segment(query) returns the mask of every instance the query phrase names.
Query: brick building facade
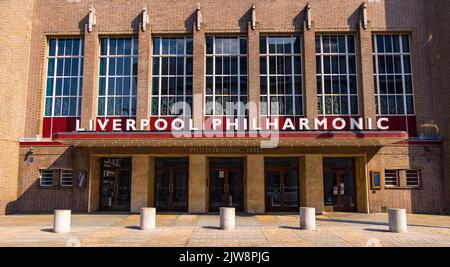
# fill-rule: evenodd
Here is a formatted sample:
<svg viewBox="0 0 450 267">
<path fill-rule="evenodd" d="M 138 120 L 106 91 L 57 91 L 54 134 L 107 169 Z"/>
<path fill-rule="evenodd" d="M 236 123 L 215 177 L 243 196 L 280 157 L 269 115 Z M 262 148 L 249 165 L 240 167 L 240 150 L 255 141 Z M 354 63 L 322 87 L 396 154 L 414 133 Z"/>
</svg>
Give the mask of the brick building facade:
<svg viewBox="0 0 450 267">
<path fill-rule="evenodd" d="M 69 208 L 76 212 L 109 211 L 121 210 L 135 212 L 144 206 L 155 206 L 159 209 L 202 213 L 215 210 L 220 206 L 231 206 L 248 213 L 295 210 L 300 206 L 313 206 L 318 212 L 330 211 L 381 212 L 390 207 L 406 208 L 410 213 L 448 213 L 450 205 L 449 159 L 448 84 L 449 54 L 446 50 L 449 5 L 443 1 L 360 0 L 194 1 L 85 1 L 46 1 L 17 0 L 1 2 L 0 9 L 4 15 L 0 23 L 1 57 L 0 69 L 2 106 L 0 110 L 1 156 L 0 213 L 26 213 L 49 212 L 57 208 Z M 209 138 L 206 131 L 195 137 L 177 137 L 167 130 L 159 130 L 153 123 L 162 117 L 170 125 L 176 115 L 170 105 L 180 99 L 192 106 L 192 111 L 182 118 L 192 118 L 194 128 L 207 130 L 211 118 L 259 119 L 258 128 L 268 119 L 278 118 L 280 126 L 289 118 L 294 122 L 295 129 L 278 131 L 278 146 L 266 147 L 259 145 L 268 138 L 249 134 L 258 131 L 252 127 L 241 136 Z M 364 130 L 334 129 L 297 130 L 302 118 L 308 119 L 310 128 L 315 120 L 340 118 L 347 123 L 352 119 L 364 118 Z M 220 108 L 228 102 L 255 103 L 256 108 L 231 115 Z M 106 119 L 136 122 L 137 131 L 113 130 L 112 121 L 101 131 Z M 370 120 L 374 121 L 387 117 L 389 129 L 369 128 Z M 212 99 L 213 108 L 208 111 L 208 99 Z M 88 131 L 76 131 L 77 126 Z"/>
</svg>

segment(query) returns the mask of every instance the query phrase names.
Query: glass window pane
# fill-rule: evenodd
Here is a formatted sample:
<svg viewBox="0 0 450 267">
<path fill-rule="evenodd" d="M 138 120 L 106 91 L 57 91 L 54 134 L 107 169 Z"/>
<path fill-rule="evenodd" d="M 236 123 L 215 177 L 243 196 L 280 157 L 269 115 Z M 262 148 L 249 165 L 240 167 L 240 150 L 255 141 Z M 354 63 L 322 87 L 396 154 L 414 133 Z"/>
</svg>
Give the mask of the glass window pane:
<svg viewBox="0 0 450 267">
<path fill-rule="evenodd" d="M 65 54 L 64 55 L 65 47 L 65 39 L 59 39 L 58 42 L 58 47 L 57 56 L 64 56 Z"/>
<path fill-rule="evenodd" d="M 410 114 L 414 114 L 414 103 L 413 96 L 409 96 L 411 95 L 407 96 L 406 97 L 407 113 Z"/>
<path fill-rule="evenodd" d="M 185 53 L 185 39 L 183 38 L 178 38 L 177 41 L 177 54 L 180 55 L 184 55 Z"/>
<path fill-rule="evenodd" d="M 213 73 L 213 57 L 207 57 L 206 60 L 206 74 L 208 75 L 212 75 Z"/>
<path fill-rule="evenodd" d="M 64 66 L 64 59 L 57 59 L 57 71 L 56 69 L 57 76 L 63 76 Z"/>
<path fill-rule="evenodd" d="M 404 53 L 408 53 L 410 52 L 410 48 L 409 37 L 408 35 L 402 35 L 402 41 L 403 51 Z"/>
<path fill-rule="evenodd" d="M 266 95 L 267 93 L 267 77 L 265 76 L 261 76 L 260 79 L 260 94 L 262 95 Z"/>
<path fill-rule="evenodd" d="M 355 40 L 354 36 L 350 35 L 347 35 L 348 51 L 348 53 L 355 53 Z"/>
<path fill-rule="evenodd" d="M 241 56 L 240 59 L 240 74 L 243 75 L 247 75 L 247 57 L 243 56 Z"/>
<path fill-rule="evenodd" d="M 54 76 L 55 66 L 55 59 L 51 58 L 48 61 L 47 76 Z"/>
<path fill-rule="evenodd" d="M 45 112 L 45 116 L 51 116 L 52 114 L 51 115 L 52 107 L 52 98 L 48 97 L 49 98 L 46 98 Z"/>
<path fill-rule="evenodd" d="M 177 40 L 174 38 L 170 38 L 169 41 L 170 49 L 169 54 L 174 55 L 177 53 Z"/>
<path fill-rule="evenodd" d="M 55 39 L 50 39 L 49 42 L 49 56 L 55 56 L 56 46 L 57 40 Z"/>
<path fill-rule="evenodd" d="M 265 37 L 260 37 L 260 54 L 266 54 L 267 49 L 266 44 L 267 46 L 267 37 L 263 36 Z"/>
<path fill-rule="evenodd" d="M 206 53 L 209 54 L 213 54 L 214 40 L 214 38 L 212 37 L 206 37 Z"/>
<path fill-rule="evenodd" d="M 187 37 L 189 38 L 186 38 L 186 54 L 189 55 L 193 55 L 193 39 L 191 37 Z"/>
<path fill-rule="evenodd" d="M 267 59 L 264 55 L 264 57 L 260 57 L 260 74 L 267 74 Z"/>
<path fill-rule="evenodd" d="M 247 41 L 246 37 L 240 37 L 240 54 L 242 55 L 246 55 L 247 53 Z"/>
<path fill-rule="evenodd" d="M 54 114 L 52 115 L 56 116 L 60 116 L 62 115 L 61 113 L 62 99 L 60 97 L 56 97 L 58 98 L 55 98 L 55 105 Z"/>
<path fill-rule="evenodd" d="M 53 94 L 54 79 L 53 78 L 49 78 L 47 79 L 46 90 L 46 96 L 52 96 Z"/>
</svg>

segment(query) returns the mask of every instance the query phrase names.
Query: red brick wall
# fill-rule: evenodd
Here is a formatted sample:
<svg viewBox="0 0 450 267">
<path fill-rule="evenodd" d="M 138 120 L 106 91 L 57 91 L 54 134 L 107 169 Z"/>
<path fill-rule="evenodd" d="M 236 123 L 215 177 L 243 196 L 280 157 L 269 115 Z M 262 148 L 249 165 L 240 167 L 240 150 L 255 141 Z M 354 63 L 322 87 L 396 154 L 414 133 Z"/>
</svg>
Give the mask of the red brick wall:
<svg viewBox="0 0 450 267">
<path fill-rule="evenodd" d="M 46 62 L 46 37 L 56 35 L 84 35 L 90 2 L 96 9 L 97 23 L 88 43 L 95 45 L 96 34 L 137 34 L 142 8 L 148 6 L 150 20 L 149 31 L 153 35 L 191 34 L 195 20 L 196 3 L 200 1 L 203 19 L 201 34 L 226 33 L 247 34 L 250 8 L 253 2 L 256 6 L 257 33 L 303 33 L 304 7 L 310 2 L 314 29 L 318 32 L 351 32 L 357 34 L 361 0 L 278 0 L 274 1 L 250 0 L 236 1 L 232 0 L 144 1 L 105 0 L 85 1 L 36 0 L 31 14 L 30 1 L 18 1 L 15 16 L 10 5 L 0 4 L 0 11 L 13 17 L 2 21 L 0 25 L 9 29 L 7 38 L 16 33 L 16 43 L 10 42 L 10 46 L 23 45 L 22 50 L 30 49 L 31 53 L 9 53 L 22 55 L 19 61 L 16 56 L 6 61 L 8 65 L 15 67 L 15 76 L 22 78 L 15 88 L 24 91 L 22 99 L 26 98 L 26 105 L 20 104 L 20 97 L 11 100 L 11 109 L 26 117 L 25 122 L 20 122 L 15 129 L 17 134 L 11 139 L 17 141 L 19 136 L 33 137 L 38 134 L 42 134 L 43 98 Z M 369 31 L 382 32 L 406 32 L 412 35 L 412 53 L 418 134 L 437 134 L 428 128 L 427 124 L 438 122 L 446 139 L 449 135 L 448 118 L 449 83 L 447 73 L 449 63 L 447 50 L 449 22 L 443 20 L 449 5 L 445 3 L 440 6 L 426 9 L 425 3 L 436 2 L 419 0 L 387 0 L 383 1 L 369 1 L 368 7 Z M 411 212 L 440 212 L 443 195 L 436 193 L 443 176 L 441 166 L 449 174 L 448 153 L 450 146 L 445 138 L 444 143 L 444 157 L 433 148 L 432 162 L 425 164 L 420 157 L 427 148 L 423 147 L 382 148 L 368 163 L 379 168 L 393 164 L 404 166 L 424 163 L 424 177 L 430 184 L 421 190 L 383 190 L 369 196 L 371 209 L 378 211 L 385 205 L 396 205 L 408 208 Z M 66 151 L 53 147 L 39 149 L 34 166 L 23 160 L 25 150 L 17 156 L 17 143 L 10 149 L 14 163 L 20 162 L 18 185 L 15 185 L 17 174 L 13 174 L 9 191 L 13 194 L 0 202 L 9 202 L 17 190 L 19 197 L 16 211 L 49 211 L 55 207 L 74 205 L 74 210 L 87 211 L 87 192 L 83 189 L 40 189 L 35 186 L 37 165 L 48 166 L 60 160 L 62 165 L 81 164 L 77 152 L 72 150 Z M 83 99 L 83 107 L 89 106 L 95 114 L 96 70 L 97 62 L 84 63 L 91 68 L 84 72 L 84 80 L 93 81 L 83 91 L 93 93 L 94 97 Z M 305 93 L 314 101 L 314 78 L 310 77 Z M 249 85 L 251 99 L 258 93 L 257 79 L 249 73 L 255 83 Z M 366 77 L 359 85 L 360 90 L 372 90 L 371 79 Z M 194 77 L 203 78 L 203 67 L 194 65 Z M 314 102 L 305 105 L 312 113 L 308 117 L 315 116 Z M 201 48 L 193 62 L 204 62 Z M 257 55 L 258 45 L 251 45 L 249 55 Z M 15 23 L 27 26 L 21 32 L 13 27 Z M 361 106 L 373 105 L 373 100 L 366 98 Z M 145 110 L 147 98 L 143 98 L 138 106 Z M 362 38 L 365 47 L 370 46 L 370 38 Z M 257 70 L 258 62 L 248 64 L 252 70 Z M 2 123 L 12 115 L 1 113 Z M 193 83 L 201 90 L 203 86 L 200 79 Z M 0 74 L 11 75 L 12 71 L 0 69 Z M 205 38 L 195 38 L 197 44 L 201 45 Z M 9 97 L 10 91 L 2 92 L 1 97 Z M 2 129 L 8 130 L 9 124 L 2 125 Z M 23 16 L 23 10 L 27 10 L 29 17 Z M 305 51 L 313 51 L 313 47 L 305 47 Z M 95 51 L 95 47 L 89 46 L 86 50 Z M 310 68 L 305 74 L 314 75 Z M 140 83 L 140 92 L 146 92 Z M 312 32 L 301 35 L 314 36 Z M 8 168 L 18 168 L 11 163 Z M 429 21 L 426 14 L 435 19 Z M 374 111 L 372 106 L 365 111 Z M 450 189 L 447 181 L 446 186 L 448 193 Z M 93 52 L 91 59 L 96 60 Z M 147 47 L 140 47 L 144 52 Z M 367 51 L 363 58 L 368 58 Z M 365 62 L 366 68 L 371 65 Z M 140 77 L 138 81 L 146 81 Z M 436 40 L 441 40 L 440 46 Z M 252 56 L 251 60 L 258 61 Z"/>
</svg>

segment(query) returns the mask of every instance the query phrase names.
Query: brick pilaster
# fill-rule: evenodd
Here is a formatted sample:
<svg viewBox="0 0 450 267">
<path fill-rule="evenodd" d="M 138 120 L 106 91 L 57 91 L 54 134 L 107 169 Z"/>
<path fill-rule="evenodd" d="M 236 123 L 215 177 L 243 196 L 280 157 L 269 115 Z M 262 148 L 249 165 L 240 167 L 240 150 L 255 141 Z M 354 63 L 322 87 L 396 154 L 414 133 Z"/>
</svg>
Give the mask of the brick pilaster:
<svg viewBox="0 0 450 267">
<path fill-rule="evenodd" d="M 205 84 L 205 50 L 206 42 L 204 29 L 206 25 L 202 24 L 199 31 L 194 27 L 193 32 L 193 91 L 192 112 L 194 124 L 194 128 L 203 129 L 204 92 Z"/>
<path fill-rule="evenodd" d="M 358 84 L 359 106 L 360 114 L 365 120 L 365 125 L 367 129 L 367 118 L 372 118 L 373 122 L 375 122 L 376 116 L 376 110 L 374 88 L 373 71 L 372 43 L 372 35 L 371 33 L 370 22 L 365 30 L 361 22 L 358 27 L 359 47 L 358 52 L 357 50 L 359 64 L 358 73 Z"/>
<path fill-rule="evenodd" d="M 97 115 L 98 97 L 98 90 L 99 50 L 99 39 L 97 30 L 95 25 L 92 30 L 92 32 L 89 32 L 86 24 L 85 31 L 85 36 L 84 43 L 85 41 L 83 78 L 82 97 L 81 123 L 81 127 L 85 128 L 89 128 L 89 120 L 95 120 Z"/>
<path fill-rule="evenodd" d="M 252 29 L 250 21 L 248 27 L 248 90 L 249 112 L 249 124 L 251 128 L 253 125 L 253 121 L 255 118 L 258 122 L 259 114 L 259 109 L 260 87 L 260 72 L 259 49 L 259 41 L 260 35 L 258 23 L 255 30 Z"/>
<path fill-rule="evenodd" d="M 138 71 L 137 103 L 137 112 L 136 116 L 137 122 L 137 126 L 140 130 L 140 119 L 148 119 L 150 114 L 150 105 L 151 83 L 151 77 L 152 63 L 151 54 L 152 46 L 151 33 L 150 29 L 143 31 L 141 26 L 139 30 L 138 36 L 139 40 L 139 55 L 138 60 L 139 64 Z"/>
<path fill-rule="evenodd" d="M 312 126 L 313 121 L 317 116 L 317 88 L 315 48 L 315 24 L 313 21 L 311 29 L 308 29 L 306 21 L 304 22 L 303 31 L 303 36 L 304 42 L 303 46 L 304 68 L 304 83 L 305 87 L 304 92 L 304 104 L 305 106 L 304 111 L 305 117 L 310 120 L 310 126 Z"/>
</svg>

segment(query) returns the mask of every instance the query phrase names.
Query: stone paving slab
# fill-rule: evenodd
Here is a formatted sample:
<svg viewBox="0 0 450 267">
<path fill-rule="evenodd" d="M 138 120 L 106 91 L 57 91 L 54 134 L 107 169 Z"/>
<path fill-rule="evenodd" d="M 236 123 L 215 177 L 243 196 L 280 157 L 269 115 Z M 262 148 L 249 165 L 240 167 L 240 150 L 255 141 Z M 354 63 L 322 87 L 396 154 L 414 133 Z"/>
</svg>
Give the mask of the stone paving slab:
<svg viewBox="0 0 450 267">
<path fill-rule="evenodd" d="M 236 220 L 237 228 L 233 231 L 223 231 L 219 229 L 219 216 L 215 214 L 196 215 L 188 214 L 157 214 L 157 229 L 153 231 L 139 231 L 139 215 L 133 214 L 96 214 L 73 214 L 72 219 L 72 228 L 70 233 L 64 234 L 56 234 L 52 232 L 53 215 L 24 215 L 0 216 L 0 246 L 144 246 L 211 247 L 218 246 L 222 247 L 237 246 L 251 247 L 266 246 L 328 247 L 365 246 L 443 246 L 450 247 L 450 216 L 418 215 L 408 215 L 408 234 L 396 234 L 388 232 L 387 214 L 333 213 L 317 216 L 317 231 L 305 231 L 299 230 L 299 216 L 294 214 L 267 214 L 259 215 L 237 214 Z"/>
</svg>

